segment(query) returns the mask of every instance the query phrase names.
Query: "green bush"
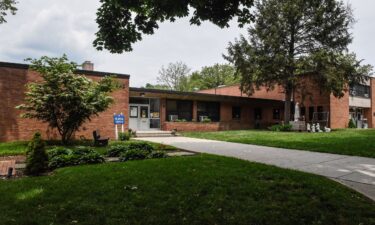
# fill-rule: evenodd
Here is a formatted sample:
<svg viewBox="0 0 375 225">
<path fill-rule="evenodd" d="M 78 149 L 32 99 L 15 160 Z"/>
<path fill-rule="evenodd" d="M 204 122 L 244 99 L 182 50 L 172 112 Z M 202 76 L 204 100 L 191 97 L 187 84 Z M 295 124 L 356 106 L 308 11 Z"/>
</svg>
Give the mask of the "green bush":
<svg viewBox="0 0 375 225">
<path fill-rule="evenodd" d="M 155 150 L 155 147 L 151 144 L 147 142 L 141 141 L 130 141 L 128 142 L 116 142 L 112 144 L 111 145 L 108 149 L 106 155 L 109 157 L 118 157 L 123 153 L 130 150 L 144 150 L 148 152 Z"/>
<path fill-rule="evenodd" d="M 122 145 L 123 144 L 118 144 L 116 145 L 110 146 L 107 151 L 107 154 L 105 154 L 109 157 L 119 157 L 121 154 L 122 153 L 126 152 L 129 148 L 129 146 L 124 144 Z"/>
<path fill-rule="evenodd" d="M 147 158 L 151 151 L 144 150 L 138 149 L 132 149 L 125 152 L 120 155 L 120 161 L 125 162 L 123 161 L 136 160 L 141 160 Z"/>
<path fill-rule="evenodd" d="M 280 132 L 280 131 L 283 132 L 287 132 L 291 131 L 292 127 L 292 125 L 288 124 L 281 125 L 277 124 L 278 125 L 274 125 L 269 128 L 271 131 Z"/>
<path fill-rule="evenodd" d="M 348 128 L 357 128 L 357 127 L 353 119 L 350 119 L 348 124 Z"/>
<path fill-rule="evenodd" d="M 87 164 L 93 164 L 100 163 L 104 162 L 104 158 L 97 152 L 89 147 L 84 146 L 80 146 L 73 149 L 65 148 L 61 147 L 57 147 L 52 149 L 48 152 L 49 160 L 49 165 L 48 163 L 49 168 L 53 169 L 68 166 Z"/>
<path fill-rule="evenodd" d="M 131 134 L 128 130 L 127 132 L 120 132 L 119 135 L 119 140 L 122 141 L 126 141 L 130 140 Z"/>
<path fill-rule="evenodd" d="M 150 153 L 147 157 L 148 158 L 166 158 L 167 156 L 168 155 L 164 152 L 162 151 L 154 151 Z"/>
<path fill-rule="evenodd" d="M 48 168 L 48 156 L 45 149 L 45 144 L 43 141 L 39 132 L 38 132 L 36 133 L 35 133 L 31 141 L 28 146 L 26 163 L 25 174 L 30 175 L 39 175 L 45 172 Z"/>
<path fill-rule="evenodd" d="M 209 118 L 205 118 L 200 122 L 205 123 L 210 123 L 213 121 Z"/>
</svg>

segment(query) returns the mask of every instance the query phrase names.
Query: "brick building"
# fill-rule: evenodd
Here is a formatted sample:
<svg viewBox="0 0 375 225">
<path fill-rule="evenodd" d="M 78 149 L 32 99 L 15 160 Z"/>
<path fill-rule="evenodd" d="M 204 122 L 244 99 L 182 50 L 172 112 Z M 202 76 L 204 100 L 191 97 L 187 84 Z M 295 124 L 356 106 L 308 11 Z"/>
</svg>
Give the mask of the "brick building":
<svg viewBox="0 0 375 225">
<path fill-rule="evenodd" d="M 241 92 L 238 85 L 228 86 L 196 92 L 182 92 L 129 87 L 130 75 L 94 71 L 93 63 L 85 62 L 82 69 L 75 72 L 96 80 L 107 75 L 114 75 L 123 87 L 112 94 L 116 102 L 109 109 L 82 126 L 79 132 L 75 134 L 75 138 L 91 138 L 93 130 L 100 129 L 102 135 L 114 138 L 113 113 L 121 113 L 125 114 L 125 129 L 130 128 L 134 130 L 169 130 L 176 129 L 180 131 L 208 131 L 242 129 L 265 128 L 271 125 L 279 123 L 283 120 L 284 95 L 282 88 L 278 87 L 271 91 L 262 88 L 249 97 Z M 343 98 L 338 99 L 329 94 L 320 91 L 317 85 L 307 79 L 305 81 L 309 88 L 295 93 L 295 101 L 300 103 L 302 115 L 308 123 L 313 120 L 314 112 L 328 112 L 329 118 L 326 118 L 331 128 L 347 128 L 349 118 L 353 118 L 359 127 L 363 127 L 368 123 L 368 127 L 375 128 L 375 99 L 371 97 L 375 95 L 375 80 L 371 78 L 367 83 L 353 87 L 348 92 Z M 0 62 L 0 141 L 28 140 L 35 131 L 40 131 L 46 139 L 58 139 L 56 131 L 52 130 L 45 124 L 35 120 L 20 118 L 21 111 L 16 109 L 17 105 L 22 104 L 25 96 L 25 85 L 29 82 L 40 80 L 40 75 L 30 70 L 28 65 L 22 64 Z"/>
</svg>

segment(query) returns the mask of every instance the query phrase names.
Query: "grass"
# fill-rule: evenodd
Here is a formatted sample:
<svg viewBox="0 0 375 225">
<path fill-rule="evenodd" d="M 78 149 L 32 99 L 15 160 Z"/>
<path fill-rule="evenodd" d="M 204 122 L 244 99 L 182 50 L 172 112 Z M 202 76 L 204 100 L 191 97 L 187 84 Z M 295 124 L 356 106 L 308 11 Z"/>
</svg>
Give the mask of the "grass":
<svg viewBox="0 0 375 225">
<path fill-rule="evenodd" d="M 314 224 L 344 225 L 357 224 L 375 224 L 375 203 L 355 192 L 335 182 L 319 176 L 253 163 L 231 158 L 207 155 L 198 155 L 189 157 L 178 157 L 119 163 L 71 167 L 60 169 L 50 176 L 4 181 L 0 181 L 0 216 L 2 224 L 107 224 L 148 224 L 187 224 L 191 225 L 210 224 L 226 225 L 257 224 L 267 225 Z"/>
<path fill-rule="evenodd" d="M 3 156 L 19 155 L 23 155 L 26 153 L 28 142 L 26 141 L 19 141 L 17 142 L 0 142 L 0 157 Z M 169 146 L 156 143 L 148 142 L 157 150 L 173 151 L 177 149 L 173 146 Z M 83 145 L 86 146 L 90 146 L 92 145 L 92 141 L 87 141 L 83 142 L 75 142 L 70 146 L 67 147 L 70 148 L 74 148 L 74 147 Z M 108 147 L 91 147 L 95 150 L 101 154 L 106 154 L 107 150 Z M 47 141 L 47 148 L 51 148 L 56 146 L 60 146 L 60 142 L 56 141 Z M 119 143 L 123 143 L 125 142 L 115 141 L 111 141 L 109 145 L 117 144 Z"/>
<path fill-rule="evenodd" d="M 277 132 L 253 130 L 231 131 L 209 132 L 188 132 L 183 134 L 186 136 L 191 137 L 217 140 L 240 143 L 284 148 L 291 149 L 296 149 L 320 152 L 349 155 L 368 157 L 375 158 L 375 141 L 371 141 L 375 139 L 375 129 L 362 130 L 352 129 L 344 129 L 331 132 L 332 133 L 312 133 L 290 132 Z"/>
</svg>

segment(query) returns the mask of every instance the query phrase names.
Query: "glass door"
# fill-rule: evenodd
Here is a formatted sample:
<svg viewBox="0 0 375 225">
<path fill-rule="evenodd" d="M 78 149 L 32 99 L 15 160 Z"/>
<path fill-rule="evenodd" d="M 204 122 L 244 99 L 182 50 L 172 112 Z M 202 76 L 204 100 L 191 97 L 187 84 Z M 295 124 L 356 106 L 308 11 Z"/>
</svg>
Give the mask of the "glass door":
<svg viewBox="0 0 375 225">
<path fill-rule="evenodd" d="M 160 99 L 150 99 L 150 129 L 160 129 Z"/>
</svg>

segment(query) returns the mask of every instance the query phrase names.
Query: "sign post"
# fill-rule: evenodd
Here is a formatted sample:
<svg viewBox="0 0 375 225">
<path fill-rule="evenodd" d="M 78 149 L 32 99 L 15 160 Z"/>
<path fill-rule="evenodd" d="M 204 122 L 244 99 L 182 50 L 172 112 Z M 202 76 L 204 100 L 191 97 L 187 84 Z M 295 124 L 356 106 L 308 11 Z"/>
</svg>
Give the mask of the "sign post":
<svg viewBox="0 0 375 225">
<path fill-rule="evenodd" d="M 124 132 L 124 131 L 125 115 L 124 117 L 123 113 L 119 114 L 114 113 L 114 117 L 113 115 L 114 120 L 115 130 L 115 136 L 117 141 L 118 139 L 118 126 L 120 123 L 121 127 L 121 131 Z"/>
</svg>

